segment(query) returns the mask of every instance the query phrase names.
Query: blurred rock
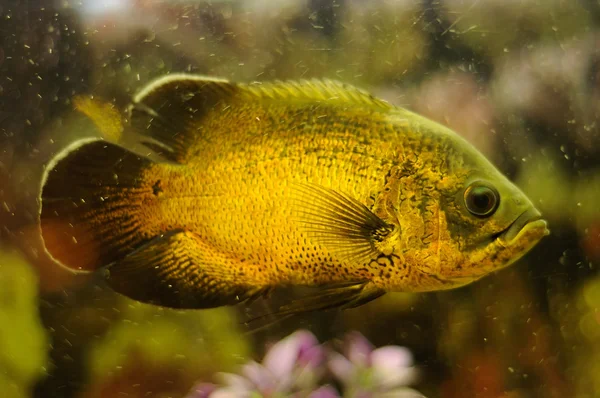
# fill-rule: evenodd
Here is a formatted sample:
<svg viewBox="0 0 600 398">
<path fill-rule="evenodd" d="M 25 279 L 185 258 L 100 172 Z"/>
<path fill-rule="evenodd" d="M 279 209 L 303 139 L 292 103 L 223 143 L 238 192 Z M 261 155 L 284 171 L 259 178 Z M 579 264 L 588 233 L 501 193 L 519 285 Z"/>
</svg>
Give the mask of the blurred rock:
<svg viewBox="0 0 600 398">
<path fill-rule="evenodd" d="M 30 143 L 39 129 L 68 107 L 70 98 L 84 87 L 89 71 L 89 54 L 85 39 L 76 15 L 72 10 L 53 7 L 31 7 L 28 2 L 15 1 L 0 7 L 0 31 L 5 32 L 0 37 L 0 74 L 3 78 L 0 82 L 0 148 L 4 148 L 8 142 L 21 153 L 27 157 Z"/>
<path fill-rule="evenodd" d="M 507 112 L 516 112 L 546 126 L 557 133 L 566 133 L 575 146 L 587 152 L 598 150 L 594 145 L 594 137 L 598 135 L 599 128 L 595 118 L 597 102 L 593 94 L 597 92 L 590 85 L 589 70 L 598 50 L 597 43 L 599 36 L 588 34 L 585 38 L 539 46 L 527 51 L 507 55 L 498 61 L 496 74 L 492 86 L 492 93 L 499 106 Z"/>
<path fill-rule="evenodd" d="M 555 42 L 569 39 L 586 33 L 586 27 L 590 25 L 590 14 L 580 1 L 545 0 L 440 0 L 434 4 L 438 5 L 441 15 L 451 22 L 447 32 L 456 34 L 458 38 L 472 47 L 475 51 L 483 53 L 493 58 L 500 56 L 507 52 L 526 50 L 545 42 Z"/>
<path fill-rule="evenodd" d="M 501 153 L 498 149 L 498 135 L 495 124 L 495 106 L 487 92 L 485 87 L 478 83 L 474 75 L 457 71 L 440 72 L 432 76 L 415 89 L 410 96 L 412 105 L 409 107 L 416 112 L 452 129 L 469 141 L 480 151 L 493 161 L 501 158 Z"/>
<path fill-rule="evenodd" d="M 420 24 L 422 17 L 421 3 L 413 0 L 377 0 L 371 1 L 349 0 L 343 10 L 339 10 L 341 30 L 335 44 L 336 49 L 334 64 L 328 66 L 330 77 L 335 77 L 350 82 L 362 82 L 374 85 L 404 80 L 408 76 L 416 73 L 425 60 L 426 48 L 425 35 Z"/>
</svg>

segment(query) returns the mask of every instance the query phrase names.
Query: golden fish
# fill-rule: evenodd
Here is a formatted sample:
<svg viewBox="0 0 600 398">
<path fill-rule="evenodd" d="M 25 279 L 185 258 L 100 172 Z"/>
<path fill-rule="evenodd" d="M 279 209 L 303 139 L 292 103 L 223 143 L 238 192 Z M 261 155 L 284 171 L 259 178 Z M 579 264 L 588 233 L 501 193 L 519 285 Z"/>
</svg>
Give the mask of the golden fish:
<svg viewBox="0 0 600 398">
<path fill-rule="evenodd" d="M 171 75 L 154 81 L 136 95 L 122 125 L 103 107 L 80 101 L 80 107 L 108 135 L 133 134 L 151 151 L 165 159 L 158 163 L 113 143 L 95 138 L 79 139 L 57 155 L 47 167 L 41 186 L 41 233 L 48 253 L 63 266 L 80 271 L 106 270 L 107 283 L 118 292 L 137 300 L 175 308 L 206 308 L 233 304 L 261 296 L 280 285 L 319 286 L 314 295 L 287 308 L 287 312 L 357 306 L 391 291 L 421 292 L 454 288 L 468 284 L 519 259 L 548 233 L 545 222 L 527 197 L 460 136 L 446 128 L 406 110 L 395 107 L 356 88 L 335 81 L 309 81 L 244 84 L 194 75 Z"/>
</svg>

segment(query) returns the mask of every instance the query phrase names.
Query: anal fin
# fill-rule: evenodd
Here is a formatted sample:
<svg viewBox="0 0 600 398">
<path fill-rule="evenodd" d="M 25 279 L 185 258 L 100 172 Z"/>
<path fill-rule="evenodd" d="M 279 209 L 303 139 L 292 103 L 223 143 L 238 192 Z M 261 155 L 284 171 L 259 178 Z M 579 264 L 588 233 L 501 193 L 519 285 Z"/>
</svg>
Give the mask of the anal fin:
<svg viewBox="0 0 600 398">
<path fill-rule="evenodd" d="M 228 272 L 227 267 L 219 263 L 219 256 L 215 254 L 192 232 L 177 230 L 157 237 L 109 267 L 107 281 L 110 287 L 119 293 L 138 301 L 161 306 L 182 309 L 192 309 L 211 308 L 234 304 L 257 297 L 268 291 L 268 287 L 253 286 L 237 284 Z"/>
<path fill-rule="evenodd" d="M 258 321 L 263 321 L 261 325 L 253 330 L 254 331 L 262 329 L 290 317 L 313 312 L 333 310 L 344 310 L 358 307 L 363 305 L 380 297 L 386 293 L 385 290 L 375 287 L 368 281 L 351 281 L 346 283 L 334 283 L 334 284 L 310 287 L 308 292 L 301 297 L 297 298 L 273 311 L 259 315 L 246 321 L 246 324 L 252 324 Z"/>
<path fill-rule="evenodd" d="M 313 288 L 315 291 L 305 297 L 294 300 L 289 304 L 285 305 L 273 313 L 279 315 L 292 315 L 300 313 L 338 309 L 344 310 L 361 306 L 385 294 L 384 290 L 372 286 L 370 282 L 356 282 L 326 285 Z"/>
</svg>

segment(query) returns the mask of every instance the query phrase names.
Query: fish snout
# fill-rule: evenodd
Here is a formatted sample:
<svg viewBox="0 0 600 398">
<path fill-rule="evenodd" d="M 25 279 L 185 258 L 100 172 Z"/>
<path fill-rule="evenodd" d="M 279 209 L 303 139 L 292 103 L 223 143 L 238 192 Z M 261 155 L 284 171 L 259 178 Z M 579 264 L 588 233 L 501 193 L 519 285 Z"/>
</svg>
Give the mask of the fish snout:
<svg viewBox="0 0 600 398">
<path fill-rule="evenodd" d="M 548 235 L 550 231 L 548 230 L 546 221 L 542 219 L 541 213 L 534 207 L 530 207 L 518 216 L 500 236 L 502 240 L 508 243 L 511 243 L 521 235 L 530 231 L 540 232 L 540 237 Z"/>
</svg>

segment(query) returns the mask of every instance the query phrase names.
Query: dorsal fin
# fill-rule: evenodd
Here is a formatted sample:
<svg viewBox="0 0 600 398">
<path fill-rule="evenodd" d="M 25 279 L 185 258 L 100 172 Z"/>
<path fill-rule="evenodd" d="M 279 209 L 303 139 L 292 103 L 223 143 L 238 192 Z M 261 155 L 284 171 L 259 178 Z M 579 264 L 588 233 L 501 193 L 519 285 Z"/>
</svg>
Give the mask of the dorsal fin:
<svg viewBox="0 0 600 398">
<path fill-rule="evenodd" d="M 351 105 L 359 105 L 377 108 L 384 110 L 388 110 L 394 107 L 386 102 L 375 97 L 368 92 L 348 84 L 333 80 L 323 79 L 312 79 L 309 80 L 275 81 L 273 82 L 242 84 L 238 87 L 246 89 L 243 92 L 247 95 L 262 98 L 266 98 L 278 100 L 299 100 Z"/>
<path fill-rule="evenodd" d="M 134 131 L 146 137 L 142 142 L 147 146 L 170 160 L 182 163 L 186 163 L 188 151 L 197 137 L 203 114 L 212 108 L 220 101 L 224 101 L 237 91 L 237 86 L 227 80 L 196 75 L 173 74 L 158 79 L 148 85 L 136 95 L 130 108 L 130 124 Z"/>
<path fill-rule="evenodd" d="M 373 96 L 362 90 L 347 84 L 331 80 L 278 81 L 265 83 L 233 83 L 223 79 L 197 75 L 173 74 L 158 79 L 148 85 L 136 95 L 130 108 L 130 124 L 134 131 L 146 137 L 142 143 L 171 160 L 181 163 L 186 163 L 188 151 L 199 137 L 198 133 L 202 125 L 202 116 L 221 102 L 225 103 L 234 98 L 238 101 L 274 100 L 279 101 L 296 101 L 322 103 L 340 106 L 355 105 L 384 110 L 393 108 L 390 104 Z"/>
</svg>

